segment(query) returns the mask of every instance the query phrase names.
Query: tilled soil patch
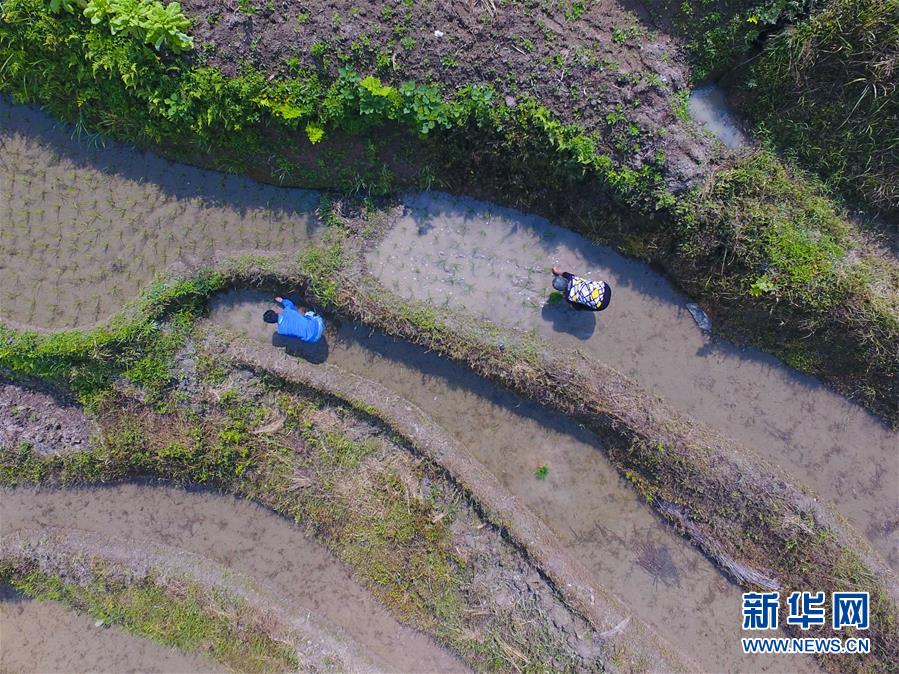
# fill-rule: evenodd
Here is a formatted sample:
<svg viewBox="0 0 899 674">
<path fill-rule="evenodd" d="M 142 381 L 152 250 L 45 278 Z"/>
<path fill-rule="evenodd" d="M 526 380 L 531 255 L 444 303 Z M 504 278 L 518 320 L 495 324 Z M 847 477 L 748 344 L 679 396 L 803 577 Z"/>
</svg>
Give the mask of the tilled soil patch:
<svg viewBox="0 0 899 674">
<path fill-rule="evenodd" d="M 32 388 L 0 379 L 0 448 L 13 449 L 26 444 L 43 455 L 54 455 L 89 449 L 91 436 L 96 432 L 96 426 L 84 413 L 80 406 L 44 389 Z"/>
</svg>

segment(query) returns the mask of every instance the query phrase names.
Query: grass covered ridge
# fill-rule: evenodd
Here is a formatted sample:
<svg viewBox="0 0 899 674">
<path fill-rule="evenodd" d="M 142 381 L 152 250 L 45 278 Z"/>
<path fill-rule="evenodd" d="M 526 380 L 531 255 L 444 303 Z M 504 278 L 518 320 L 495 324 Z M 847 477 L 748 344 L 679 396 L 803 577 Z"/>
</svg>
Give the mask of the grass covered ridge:
<svg viewBox="0 0 899 674">
<path fill-rule="evenodd" d="M 124 582 L 117 573 L 100 559 L 93 560 L 90 566 L 92 578 L 89 584 L 76 584 L 42 571 L 31 560 L 21 559 L 0 561 L 0 581 L 39 601 L 56 601 L 96 619 L 185 652 L 194 652 L 210 657 L 232 672 L 273 672 L 294 671 L 300 664 L 294 648 L 259 629 L 259 621 L 239 599 L 226 597 L 188 580 L 176 583 L 171 579 L 159 584 L 151 577 L 132 583 Z"/>
</svg>

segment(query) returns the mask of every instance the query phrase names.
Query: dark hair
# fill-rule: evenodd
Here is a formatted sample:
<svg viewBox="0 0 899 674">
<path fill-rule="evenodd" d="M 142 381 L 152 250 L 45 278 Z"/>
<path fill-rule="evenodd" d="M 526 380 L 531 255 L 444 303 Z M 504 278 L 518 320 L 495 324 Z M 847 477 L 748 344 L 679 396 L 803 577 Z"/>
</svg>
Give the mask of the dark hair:
<svg viewBox="0 0 899 674">
<path fill-rule="evenodd" d="M 263 315 L 263 320 L 267 323 L 273 324 L 278 322 L 278 314 L 274 310 L 268 309 Z"/>
</svg>

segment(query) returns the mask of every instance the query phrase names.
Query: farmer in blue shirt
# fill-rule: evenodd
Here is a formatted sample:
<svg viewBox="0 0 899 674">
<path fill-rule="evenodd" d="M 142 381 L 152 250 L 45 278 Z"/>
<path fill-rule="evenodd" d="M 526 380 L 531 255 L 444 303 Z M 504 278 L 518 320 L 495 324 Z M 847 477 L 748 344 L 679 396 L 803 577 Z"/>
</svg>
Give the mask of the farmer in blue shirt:
<svg viewBox="0 0 899 674">
<path fill-rule="evenodd" d="M 324 320 L 311 310 L 302 313 L 292 301 L 279 296 L 274 300 L 284 308 L 280 314 L 273 310 L 267 310 L 262 317 L 266 323 L 277 324 L 277 334 L 297 338 L 305 342 L 314 343 L 320 340 L 324 332 Z"/>
</svg>

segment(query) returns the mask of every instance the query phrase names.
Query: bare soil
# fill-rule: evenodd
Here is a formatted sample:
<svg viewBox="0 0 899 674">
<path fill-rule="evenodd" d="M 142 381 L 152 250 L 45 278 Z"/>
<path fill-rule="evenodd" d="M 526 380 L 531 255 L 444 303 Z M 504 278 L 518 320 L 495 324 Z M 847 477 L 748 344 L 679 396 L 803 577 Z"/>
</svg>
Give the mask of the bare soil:
<svg viewBox="0 0 899 674">
<path fill-rule="evenodd" d="M 448 93 L 467 84 L 493 84 L 506 105 L 513 106 L 522 93 L 534 97 L 564 121 L 581 123 L 587 130 L 600 132 L 617 158 L 637 168 L 659 152 L 665 153 L 671 183 L 679 191 L 703 178 L 712 152 L 710 143 L 679 120 L 673 112 L 673 94 L 685 87 L 689 70 L 679 58 L 677 45 L 665 36 L 647 30 L 634 15 L 614 1 L 572 3 L 550 2 L 437 1 L 424 3 L 383 0 L 360 4 L 347 0 L 289 2 L 285 0 L 218 3 L 210 0 L 187 0 L 181 4 L 195 20 L 192 32 L 198 44 L 197 58 L 231 75 L 248 63 L 272 75 L 311 68 L 334 77 L 340 67 L 352 66 L 363 74 L 375 74 L 389 82 L 438 82 Z"/>
<path fill-rule="evenodd" d="M 0 380 L 0 448 L 16 448 L 24 444 L 45 455 L 55 455 L 88 449 L 91 437 L 97 430 L 95 425 L 84 413 L 79 405 L 45 388 L 34 388 Z"/>
</svg>

